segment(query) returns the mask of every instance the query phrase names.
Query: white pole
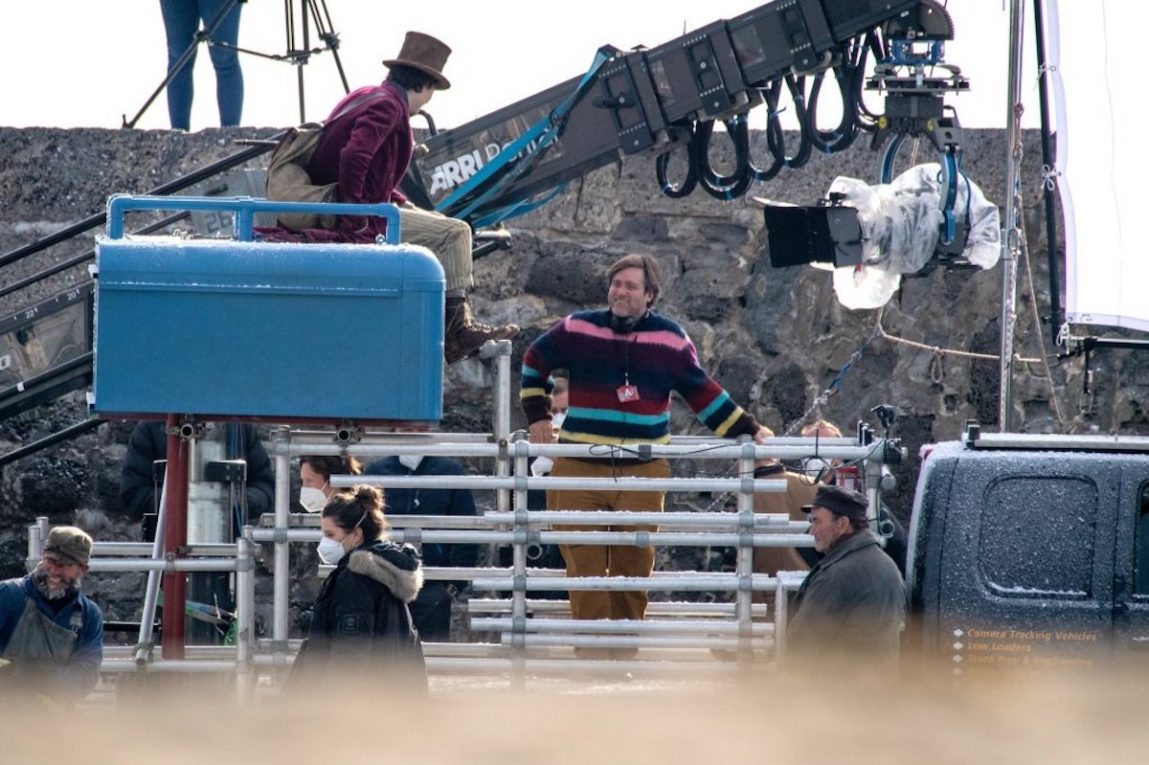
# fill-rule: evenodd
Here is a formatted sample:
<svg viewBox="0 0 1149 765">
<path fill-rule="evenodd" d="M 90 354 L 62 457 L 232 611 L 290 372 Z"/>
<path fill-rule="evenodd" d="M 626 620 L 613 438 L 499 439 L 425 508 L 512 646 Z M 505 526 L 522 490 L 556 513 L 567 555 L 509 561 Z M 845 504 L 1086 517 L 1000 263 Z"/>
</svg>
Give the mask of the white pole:
<svg viewBox="0 0 1149 765">
<path fill-rule="evenodd" d="M 28 527 L 28 543 L 25 567 L 26 571 L 31 572 L 38 563 L 42 555 L 42 550 L 46 533 L 45 529 L 48 523 L 48 517 L 40 517 L 36 518 L 36 522 Z"/>
<path fill-rule="evenodd" d="M 254 696 L 255 682 L 256 678 L 252 663 L 254 632 L 255 574 L 254 546 L 250 539 L 251 526 L 245 526 L 242 531 L 242 536 L 237 539 L 236 613 L 235 617 L 238 621 L 236 632 L 237 695 L 241 704 L 250 703 Z"/>
<path fill-rule="evenodd" d="M 290 458 L 285 450 L 277 448 L 275 474 L 275 520 L 273 590 L 273 653 L 276 667 L 286 666 L 290 597 L 290 545 L 286 535 L 282 535 L 290 525 Z M 278 429 L 272 436 L 278 448 L 290 437 L 286 428 Z"/>
<path fill-rule="evenodd" d="M 144 601 L 136 652 L 134 659 L 137 665 L 142 665 L 148 662 L 151 652 L 155 616 L 158 605 L 159 589 L 163 568 L 148 569 Z M 164 534 L 166 523 L 166 500 L 168 485 L 168 473 L 165 469 L 164 479 L 161 489 L 161 494 L 154 539 L 152 544 L 151 561 L 162 561 L 164 556 Z"/>
<path fill-rule="evenodd" d="M 1022 147 L 1021 117 L 1022 113 L 1021 89 L 1024 24 L 1024 6 L 1022 0 L 1011 0 L 1011 12 L 1008 97 L 1007 110 L 1008 148 L 1006 162 L 1005 208 L 1001 241 L 1001 338 L 999 412 L 999 427 L 1001 432 L 1013 432 L 1012 377 L 1017 301 L 1017 260 L 1020 253 L 1020 223 L 1019 219 Z"/>
<path fill-rule="evenodd" d="M 736 569 L 739 585 L 735 600 L 738 631 L 738 662 L 747 667 L 753 660 L 751 638 L 753 633 L 752 616 L 753 593 L 751 586 L 753 571 L 754 535 L 754 496 L 752 492 L 755 464 L 753 442 L 744 436 L 743 455 L 738 461 L 739 473 L 744 485 L 738 495 L 738 517 L 740 524 L 738 536 Z"/>
</svg>

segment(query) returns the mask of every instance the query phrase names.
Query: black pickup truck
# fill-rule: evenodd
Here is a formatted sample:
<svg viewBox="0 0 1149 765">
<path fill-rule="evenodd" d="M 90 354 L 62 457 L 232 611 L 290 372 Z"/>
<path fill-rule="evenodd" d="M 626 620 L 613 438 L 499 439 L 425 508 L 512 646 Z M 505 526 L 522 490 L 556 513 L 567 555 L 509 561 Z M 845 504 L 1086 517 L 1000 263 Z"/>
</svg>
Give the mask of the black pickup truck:
<svg viewBox="0 0 1149 765">
<path fill-rule="evenodd" d="M 978 673 L 988 669 L 1038 670 L 1056 667 L 1092 667 L 1149 650 L 1149 437 L 1126 437 L 984 434 L 971 425 L 960 442 L 936 444 L 922 462 L 911 518 L 906 576 L 911 608 L 909 646 L 952 663 L 954 674 Z"/>
</svg>

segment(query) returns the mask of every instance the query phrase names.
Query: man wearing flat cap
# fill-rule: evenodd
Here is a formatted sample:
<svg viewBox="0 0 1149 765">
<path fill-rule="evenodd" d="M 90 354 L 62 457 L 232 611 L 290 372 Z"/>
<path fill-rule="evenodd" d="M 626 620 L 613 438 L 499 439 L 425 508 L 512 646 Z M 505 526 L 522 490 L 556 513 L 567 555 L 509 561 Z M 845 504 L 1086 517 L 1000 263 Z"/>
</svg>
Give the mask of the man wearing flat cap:
<svg viewBox="0 0 1149 765">
<path fill-rule="evenodd" d="M 868 527 L 866 497 L 858 492 L 835 485 L 818 486 L 813 503 L 802 509 L 808 513 L 816 550 L 825 555 L 809 572 L 796 596 L 787 634 L 787 655 L 804 663 L 815 662 L 823 667 L 864 666 L 888 667 L 897 663 L 901 632 L 905 615 L 905 589 L 897 566 L 883 550 L 877 537 Z"/>
<path fill-rule="evenodd" d="M 426 246 L 444 267 L 446 296 L 443 353 L 448 364 L 473 356 L 486 341 L 509 339 L 519 331 L 517 325 L 486 325 L 474 319 L 465 293 L 473 285 L 472 232 L 467 222 L 413 206 L 399 188 L 414 154 L 414 142 L 410 121 L 428 103 L 436 91 L 449 89 L 451 83 L 442 72 L 452 49 L 431 35 L 409 30 L 397 56 L 381 62 L 390 70 L 383 84 L 363 87 L 351 92 L 333 108 L 306 168 L 311 183 L 318 186 L 337 184 L 337 202 L 365 204 L 392 203 L 400 208 L 400 235 L 403 242 Z M 386 234 L 386 220 L 379 217 L 341 216 L 335 229 L 305 229 L 299 233 L 261 230 L 264 239 L 327 242 L 373 243 L 378 235 Z"/>
<path fill-rule="evenodd" d="M 95 687 L 103 655 L 103 617 L 97 605 L 80 592 L 83 575 L 87 572 L 93 543 L 91 537 L 80 528 L 59 525 L 49 532 L 39 562 L 33 571 L 24 577 L 0 582 L 0 656 L 6 663 L 0 670 L 0 687 L 17 682 L 56 701 L 79 701 Z"/>
</svg>

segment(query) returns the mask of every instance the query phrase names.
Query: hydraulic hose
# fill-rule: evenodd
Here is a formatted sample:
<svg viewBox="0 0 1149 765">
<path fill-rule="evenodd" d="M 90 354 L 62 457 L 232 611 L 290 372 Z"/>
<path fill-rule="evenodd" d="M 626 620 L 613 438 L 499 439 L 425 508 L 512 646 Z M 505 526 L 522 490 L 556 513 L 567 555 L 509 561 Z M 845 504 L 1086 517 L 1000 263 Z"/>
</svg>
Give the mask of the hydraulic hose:
<svg viewBox="0 0 1149 765">
<path fill-rule="evenodd" d="M 728 200 L 744 195 L 754 181 L 764 182 L 775 178 L 783 167 L 798 168 L 807 163 L 815 148 L 826 153 L 842 151 L 852 145 L 861 130 L 875 130 L 878 117 L 867 110 L 862 98 L 866 62 L 872 52 L 875 57 L 881 57 L 883 44 L 877 32 L 872 31 L 864 37 L 855 38 L 839 48 L 839 64 L 833 68 L 842 101 L 842 117 L 836 128 L 824 132 L 817 127 L 815 115 L 825 72 L 815 74 L 807 97 L 805 76 L 785 75 L 770 82 L 758 90 L 767 111 L 765 138 L 771 161 L 765 168 L 758 167 L 751 158 L 748 116 L 745 112 L 724 120 L 734 151 L 734 171 L 728 174 L 717 173 L 710 161 L 710 148 L 714 126 L 713 121 L 696 122 L 688 125 L 686 175 L 677 185 L 669 179 L 669 165 L 673 152 L 666 152 L 656 157 L 655 172 L 660 189 L 667 197 L 680 198 L 690 195 L 698 184 L 709 194 L 719 199 Z M 784 87 L 788 89 L 799 131 L 797 150 L 791 155 L 787 154 L 786 135 L 781 122 L 779 105 Z M 884 157 L 884 172 L 890 172 L 897 149 L 897 140 Z"/>
<path fill-rule="evenodd" d="M 784 157 L 772 150 L 769 152 L 771 159 L 771 165 L 764 169 L 758 168 L 753 161 L 748 155 L 748 165 L 753 181 L 764 182 L 773 179 L 781 170 L 785 166 Z M 767 132 L 775 128 L 772 118 L 776 105 L 776 99 L 773 104 L 767 97 L 767 89 L 761 89 L 759 92 L 768 111 L 767 124 Z M 779 122 L 777 129 L 781 130 Z"/>
<path fill-rule="evenodd" d="M 811 130 L 811 140 L 814 148 L 824 153 L 831 153 L 844 150 L 852 144 L 858 133 L 858 129 L 855 118 L 857 108 L 854 102 L 855 94 L 855 86 L 857 79 L 852 50 L 855 46 L 852 42 L 840 47 L 839 55 L 841 63 L 832 69 L 838 84 L 841 103 L 841 118 L 837 127 L 829 131 L 819 130 L 817 123 L 818 102 L 826 72 L 821 70 L 813 76 L 807 103 Z"/>
<path fill-rule="evenodd" d="M 704 190 L 713 197 L 724 200 L 730 200 L 738 197 L 745 193 L 753 179 L 750 169 L 748 127 L 745 114 L 739 114 L 724 121 L 728 135 L 734 146 L 735 154 L 735 172 L 729 175 L 718 175 L 710 164 L 709 151 L 714 125 L 713 121 L 707 121 L 696 127 L 695 138 L 691 144 L 691 158 L 695 167 L 695 173 Z"/>
<path fill-rule="evenodd" d="M 657 156 L 655 165 L 656 179 L 663 194 L 671 198 L 684 198 L 693 192 L 697 184 L 698 180 L 694 162 L 691 156 L 695 142 L 695 127 L 692 123 L 688 129 L 690 133 L 690 137 L 686 144 L 687 158 L 687 174 L 677 186 L 668 179 L 668 167 L 673 151 L 665 152 Z"/>
<path fill-rule="evenodd" d="M 772 82 L 766 92 L 768 106 L 770 110 L 767 132 L 767 142 L 770 150 L 786 167 L 793 168 L 801 167 L 808 161 L 813 149 L 810 133 L 809 118 L 803 90 L 793 75 L 788 75 Z M 798 149 L 793 156 L 786 156 L 785 136 L 781 123 L 777 106 L 780 98 L 783 84 L 788 88 L 795 108 L 795 116 L 799 125 L 799 144 Z"/>
<path fill-rule="evenodd" d="M 854 85 L 855 123 L 861 131 L 871 133 L 877 130 L 880 116 L 870 111 L 866 105 L 862 94 L 865 81 L 865 71 L 868 57 L 872 55 L 876 61 L 880 61 L 884 56 L 883 44 L 876 30 L 871 30 L 866 36 L 864 40 L 858 47 L 855 68 L 856 81 Z"/>
</svg>

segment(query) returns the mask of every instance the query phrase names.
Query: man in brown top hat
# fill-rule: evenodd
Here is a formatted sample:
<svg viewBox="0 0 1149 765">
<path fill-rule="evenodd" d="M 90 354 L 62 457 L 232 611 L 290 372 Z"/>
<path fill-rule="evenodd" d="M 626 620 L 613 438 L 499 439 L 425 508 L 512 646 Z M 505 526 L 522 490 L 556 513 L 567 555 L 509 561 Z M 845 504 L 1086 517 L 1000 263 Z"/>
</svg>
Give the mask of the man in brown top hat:
<svg viewBox="0 0 1149 765">
<path fill-rule="evenodd" d="M 883 550 L 877 537 L 868 527 L 867 498 L 858 492 L 835 485 L 820 485 L 812 503 L 803 508 L 810 516 L 810 532 L 814 537 L 816 550 L 825 555 L 810 571 L 797 593 L 787 635 L 787 651 L 794 658 L 815 661 L 824 668 L 848 665 L 858 666 L 867 659 L 876 659 L 876 666 L 887 667 L 896 663 L 899 654 L 900 636 L 905 614 L 905 595 L 903 582 L 896 565 Z"/>
<path fill-rule="evenodd" d="M 429 34 L 409 31 L 397 56 L 382 62 L 390 71 L 382 85 L 359 88 L 346 96 L 333 108 L 306 169 L 314 185 L 338 184 L 337 202 L 374 204 L 387 201 L 400 206 L 400 240 L 424 246 L 434 253 L 444 267 L 446 284 L 445 355 L 448 364 L 472 356 L 486 341 L 512 338 L 518 331 L 517 325 L 489 326 L 474 320 L 465 294 L 472 285 L 472 231 L 466 222 L 415 207 L 398 188 L 412 159 L 414 142 L 409 119 L 420 112 L 436 92 L 451 87 L 442 71 L 452 49 Z M 335 229 L 306 229 L 298 235 L 308 241 L 372 242 L 386 230 L 385 218 L 341 215 Z"/>
<path fill-rule="evenodd" d="M 87 572 L 93 544 L 91 537 L 81 529 L 71 526 L 58 526 L 49 531 L 38 565 L 25 577 L 0 582 L 0 652 L 4 665 L 0 670 L 0 686 L 18 682 L 55 700 L 74 701 L 81 699 L 95 687 L 102 659 L 103 625 L 102 614 L 94 602 L 80 593 L 83 575 Z"/>
</svg>

